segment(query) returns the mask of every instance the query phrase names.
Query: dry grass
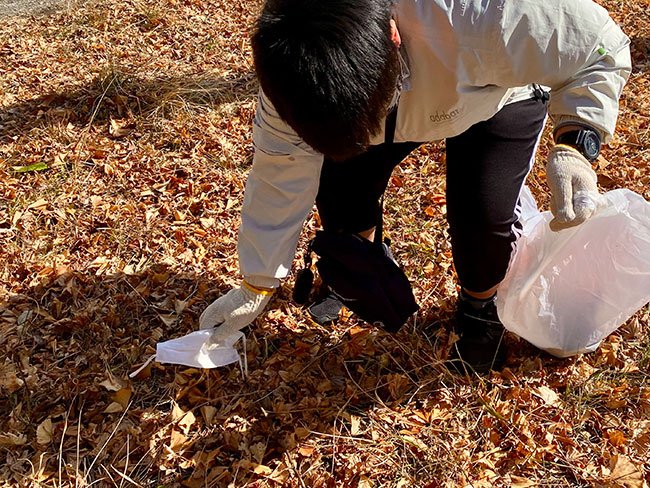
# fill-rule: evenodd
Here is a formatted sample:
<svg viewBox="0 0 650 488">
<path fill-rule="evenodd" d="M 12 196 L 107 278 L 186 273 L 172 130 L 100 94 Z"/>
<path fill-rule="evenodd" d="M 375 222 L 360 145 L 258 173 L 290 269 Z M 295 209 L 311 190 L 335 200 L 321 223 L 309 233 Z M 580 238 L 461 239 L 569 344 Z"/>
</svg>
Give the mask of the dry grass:
<svg viewBox="0 0 650 488">
<path fill-rule="evenodd" d="M 237 367 L 206 371 L 152 364 L 134 381 L 127 376 L 153 352 L 157 341 L 193 331 L 202 308 L 238 280 L 235 247 L 238 212 L 251 155 L 250 132 L 256 89 L 247 37 L 258 3 L 216 0 L 108 1 L 76 2 L 49 16 L 0 19 L 0 290 L 3 300 L 0 314 L 0 486 L 352 486 L 356 487 L 555 486 L 641 487 L 650 480 L 650 368 L 649 309 L 642 310 L 592 354 L 569 360 L 552 359 L 512 336 L 508 369 L 483 379 L 454 378 L 442 367 L 448 337 L 424 326 L 450 315 L 456 290 L 440 195 L 444 193 L 444 145 L 430 144 L 417 151 L 396 171 L 387 200 L 388 226 L 398 256 L 413 281 L 422 312 L 394 337 L 346 318 L 331 328 L 318 327 L 290 302 L 290 282 L 274 299 L 274 307 L 248 331 L 249 377 L 243 380 Z M 633 39 L 634 73 L 625 93 L 617 138 L 605 151 L 600 170 L 602 188 L 628 187 L 650 198 L 649 26 L 646 1 L 614 2 L 604 2 Z M 542 206 L 548 198 L 540 163 L 529 183 Z"/>
</svg>

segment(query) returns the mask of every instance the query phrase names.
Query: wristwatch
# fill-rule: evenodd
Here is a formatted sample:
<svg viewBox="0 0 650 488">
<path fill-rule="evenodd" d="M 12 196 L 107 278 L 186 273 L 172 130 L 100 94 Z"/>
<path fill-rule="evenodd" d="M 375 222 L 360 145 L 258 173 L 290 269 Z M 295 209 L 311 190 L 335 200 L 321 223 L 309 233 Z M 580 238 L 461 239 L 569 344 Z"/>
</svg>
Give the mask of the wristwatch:
<svg viewBox="0 0 650 488">
<path fill-rule="evenodd" d="M 555 138 L 555 142 L 558 144 L 564 144 L 576 148 L 588 161 L 592 162 L 598 158 L 601 146 L 601 141 L 600 136 L 595 130 L 583 128 L 583 129 L 571 130 L 564 132 Z"/>
</svg>

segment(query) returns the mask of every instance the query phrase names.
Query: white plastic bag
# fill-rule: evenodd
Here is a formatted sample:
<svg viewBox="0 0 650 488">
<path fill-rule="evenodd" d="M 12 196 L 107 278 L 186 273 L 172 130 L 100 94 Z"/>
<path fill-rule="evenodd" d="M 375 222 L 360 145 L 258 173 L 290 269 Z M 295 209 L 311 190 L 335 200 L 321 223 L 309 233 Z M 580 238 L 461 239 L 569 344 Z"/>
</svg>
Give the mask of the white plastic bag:
<svg viewBox="0 0 650 488">
<path fill-rule="evenodd" d="M 650 204 L 639 195 L 629 190 L 614 190 L 598 197 L 594 202 L 596 210 L 593 216 L 581 225 L 558 232 L 551 231 L 548 224 L 552 218 L 551 212 L 539 212 L 527 187 L 522 198 L 522 214 L 523 232 L 505 278 L 499 287 L 497 305 L 498 315 L 506 328 L 539 348 L 561 358 L 595 350 L 603 339 L 621 325 L 650 300 Z"/>
</svg>

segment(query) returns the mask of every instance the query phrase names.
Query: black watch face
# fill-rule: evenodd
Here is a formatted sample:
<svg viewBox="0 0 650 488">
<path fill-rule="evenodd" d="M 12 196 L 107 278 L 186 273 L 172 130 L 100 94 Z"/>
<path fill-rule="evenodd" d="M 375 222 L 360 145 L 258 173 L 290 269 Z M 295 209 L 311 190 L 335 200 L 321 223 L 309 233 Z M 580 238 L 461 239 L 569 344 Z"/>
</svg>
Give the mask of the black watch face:
<svg viewBox="0 0 650 488">
<path fill-rule="evenodd" d="M 596 159 L 599 153 L 600 149 L 600 142 L 598 137 L 599 136 L 592 132 L 588 132 L 585 136 L 583 143 L 583 145 L 586 157 L 591 160 Z"/>
</svg>

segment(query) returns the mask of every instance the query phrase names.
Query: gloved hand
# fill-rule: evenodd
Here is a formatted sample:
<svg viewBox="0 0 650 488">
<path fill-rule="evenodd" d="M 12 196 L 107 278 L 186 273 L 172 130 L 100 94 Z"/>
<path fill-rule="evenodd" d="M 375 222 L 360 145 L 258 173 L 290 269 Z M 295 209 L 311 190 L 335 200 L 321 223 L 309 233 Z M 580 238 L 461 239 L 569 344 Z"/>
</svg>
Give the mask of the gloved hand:
<svg viewBox="0 0 650 488">
<path fill-rule="evenodd" d="M 587 197 L 588 193 L 598 193 L 597 182 L 597 177 L 588 160 L 577 150 L 569 146 L 559 144 L 553 147 L 549 154 L 546 168 L 547 176 L 547 181 L 551 191 L 551 211 L 554 217 L 550 224 L 551 230 L 556 231 L 580 224 L 589 218 L 595 210 L 595 204 Z"/>
<path fill-rule="evenodd" d="M 199 319 L 199 325 L 200 329 L 216 328 L 213 337 L 213 342 L 226 337 L 248 325 L 261 314 L 273 294 L 273 290 L 259 289 L 254 287 L 243 281 L 241 287 L 234 288 L 216 300 L 204 310 Z"/>
</svg>

